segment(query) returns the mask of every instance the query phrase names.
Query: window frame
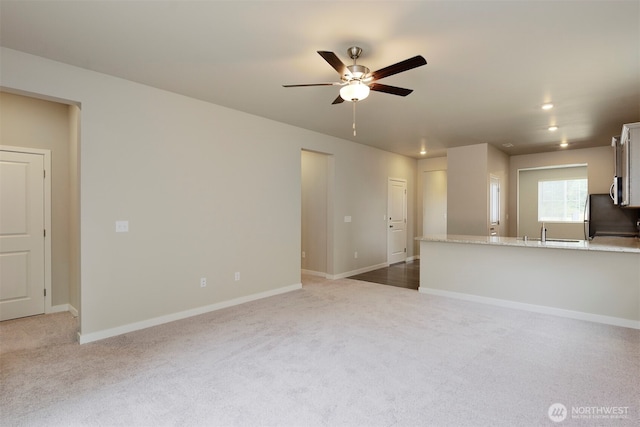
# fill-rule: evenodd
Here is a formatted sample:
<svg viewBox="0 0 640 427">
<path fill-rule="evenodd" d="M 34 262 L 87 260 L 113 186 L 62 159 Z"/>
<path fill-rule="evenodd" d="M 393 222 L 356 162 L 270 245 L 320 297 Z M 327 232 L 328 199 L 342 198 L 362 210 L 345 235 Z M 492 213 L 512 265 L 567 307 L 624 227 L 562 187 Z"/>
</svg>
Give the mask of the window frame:
<svg viewBox="0 0 640 427">
<path fill-rule="evenodd" d="M 553 223 L 574 224 L 584 223 L 585 217 L 585 206 L 588 193 L 588 178 L 566 178 L 564 179 L 542 179 L 538 180 L 538 199 L 537 218 L 539 222 Z M 546 200 L 547 204 L 562 202 L 563 211 L 562 218 L 558 216 L 552 216 L 547 212 L 547 216 L 541 215 L 545 205 L 544 195 L 551 190 L 543 191 L 543 187 L 545 183 L 552 183 L 563 183 L 562 197 L 555 200 Z M 572 195 L 568 188 L 569 184 L 580 180 L 580 187 L 577 191 L 578 198 L 568 197 Z M 567 213 L 578 213 L 578 219 L 565 219 L 572 216 Z M 569 205 L 573 203 L 580 203 L 573 211 Z"/>
<path fill-rule="evenodd" d="M 500 216 L 501 212 L 500 193 L 501 189 L 500 188 L 500 177 L 494 175 L 490 175 L 489 188 L 489 222 L 492 226 L 496 225 L 500 225 Z"/>
</svg>

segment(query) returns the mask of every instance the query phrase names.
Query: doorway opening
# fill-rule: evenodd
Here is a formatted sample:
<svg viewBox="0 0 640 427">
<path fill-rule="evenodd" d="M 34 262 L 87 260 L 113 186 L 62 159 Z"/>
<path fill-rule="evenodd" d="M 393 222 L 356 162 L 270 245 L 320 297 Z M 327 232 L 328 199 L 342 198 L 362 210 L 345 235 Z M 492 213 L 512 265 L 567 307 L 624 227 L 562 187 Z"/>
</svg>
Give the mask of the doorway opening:
<svg viewBox="0 0 640 427">
<path fill-rule="evenodd" d="M 332 250 L 333 244 L 331 230 L 333 229 L 331 216 L 333 195 L 333 155 L 307 150 L 302 150 L 301 156 L 301 270 L 303 274 L 327 277 L 333 274 L 333 263 Z"/>
<path fill-rule="evenodd" d="M 67 311 L 77 318 L 80 313 L 80 212 L 79 140 L 80 110 L 78 105 L 49 100 L 45 96 L 15 92 L 4 87 L 0 94 L 0 107 L 3 125 L 0 134 L 0 144 L 2 148 L 12 152 L 36 153 L 50 153 L 50 166 L 45 176 L 50 182 L 49 202 L 51 206 L 50 221 L 39 231 L 39 235 L 50 239 L 49 260 L 45 266 L 49 273 L 49 283 L 46 290 L 44 314 Z"/>
</svg>

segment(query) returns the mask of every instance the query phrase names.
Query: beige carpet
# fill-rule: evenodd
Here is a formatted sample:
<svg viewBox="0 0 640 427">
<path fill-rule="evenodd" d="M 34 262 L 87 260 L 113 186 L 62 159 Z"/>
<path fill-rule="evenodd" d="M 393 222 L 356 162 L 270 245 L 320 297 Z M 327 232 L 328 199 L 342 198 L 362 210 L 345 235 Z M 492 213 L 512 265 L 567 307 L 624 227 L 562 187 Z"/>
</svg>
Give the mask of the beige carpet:
<svg viewBox="0 0 640 427">
<path fill-rule="evenodd" d="M 411 290 L 343 279 L 334 282 L 305 276 L 301 290 L 81 346 L 68 342 L 68 332 L 33 349 L 24 337 L 31 328 L 21 328 L 18 321 L 0 322 L 1 363 L 0 422 L 3 426 L 141 425 L 230 426 L 408 426 L 637 425 L 640 411 L 640 331 L 561 318 L 420 294 Z M 573 407 L 627 408 L 622 419 L 576 419 L 570 415 Z M 556 425 L 548 416 L 549 406 L 561 402 L 570 413 L 565 421 Z M 39 320 L 46 331 L 48 315 L 23 321 Z"/>
</svg>

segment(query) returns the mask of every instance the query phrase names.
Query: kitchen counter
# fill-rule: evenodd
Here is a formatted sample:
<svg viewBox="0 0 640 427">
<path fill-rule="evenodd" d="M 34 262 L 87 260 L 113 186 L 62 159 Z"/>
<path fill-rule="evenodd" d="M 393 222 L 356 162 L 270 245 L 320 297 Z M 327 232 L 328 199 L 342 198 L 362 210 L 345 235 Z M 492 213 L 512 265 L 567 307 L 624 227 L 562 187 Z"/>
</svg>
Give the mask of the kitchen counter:
<svg viewBox="0 0 640 427">
<path fill-rule="evenodd" d="M 557 239 L 548 238 L 546 242 L 542 242 L 538 239 L 532 239 L 524 240 L 523 238 L 507 237 L 483 236 L 459 235 L 428 235 L 416 238 L 417 241 L 423 241 L 457 243 L 489 245 L 511 246 L 533 248 L 564 249 L 594 251 L 613 252 L 640 253 L 640 239 L 631 237 L 598 237 L 591 241 L 579 240 Z"/>
<path fill-rule="evenodd" d="M 467 300 L 631 328 L 640 329 L 640 243 L 637 238 L 611 237 L 598 237 L 592 241 L 553 241 L 525 240 L 517 238 L 457 235 L 430 235 L 417 238 L 420 243 L 420 283 L 418 292 Z"/>
</svg>

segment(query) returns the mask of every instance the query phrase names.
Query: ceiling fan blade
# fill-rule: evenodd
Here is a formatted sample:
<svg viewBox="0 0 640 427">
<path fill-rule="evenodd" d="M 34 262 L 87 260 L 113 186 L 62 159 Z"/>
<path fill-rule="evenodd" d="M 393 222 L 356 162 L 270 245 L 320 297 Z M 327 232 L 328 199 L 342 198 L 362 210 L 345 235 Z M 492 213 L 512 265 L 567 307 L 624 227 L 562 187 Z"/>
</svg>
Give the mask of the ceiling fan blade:
<svg viewBox="0 0 640 427">
<path fill-rule="evenodd" d="M 346 66 L 333 52 L 327 51 L 317 51 L 317 53 L 321 55 L 339 74 L 341 77 L 347 74 L 348 70 Z"/>
<path fill-rule="evenodd" d="M 386 85 L 377 83 L 372 83 L 368 85 L 371 90 L 374 91 L 382 92 L 390 94 L 402 96 L 406 96 L 413 92 L 413 90 L 399 87 Z"/>
<path fill-rule="evenodd" d="M 371 73 L 371 81 L 373 81 L 396 74 L 402 72 L 427 64 L 426 60 L 420 55 L 416 56 L 408 59 L 389 66 L 378 70 Z"/>
<path fill-rule="evenodd" d="M 339 104 L 344 102 L 344 100 L 339 94 L 338 96 L 332 103 L 332 105 Z"/>
<path fill-rule="evenodd" d="M 295 84 L 281 85 L 284 87 L 301 87 L 320 86 L 326 86 L 343 85 L 340 83 L 334 82 L 336 83 L 323 83 L 303 84 Z"/>
</svg>

